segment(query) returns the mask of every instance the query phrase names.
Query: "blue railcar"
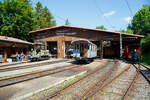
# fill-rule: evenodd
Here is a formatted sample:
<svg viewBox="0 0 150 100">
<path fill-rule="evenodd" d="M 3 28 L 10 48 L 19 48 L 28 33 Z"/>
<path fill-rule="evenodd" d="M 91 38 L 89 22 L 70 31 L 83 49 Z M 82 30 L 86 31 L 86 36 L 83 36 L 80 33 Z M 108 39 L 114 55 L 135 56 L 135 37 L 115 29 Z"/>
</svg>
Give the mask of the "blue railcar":
<svg viewBox="0 0 150 100">
<path fill-rule="evenodd" d="M 97 46 L 93 43 L 87 40 L 76 40 L 72 42 L 72 47 L 73 55 L 72 53 L 73 58 L 74 58 L 78 61 L 85 61 L 87 63 L 92 62 L 90 61 L 94 61 L 92 60 L 97 57 Z"/>
</svg>

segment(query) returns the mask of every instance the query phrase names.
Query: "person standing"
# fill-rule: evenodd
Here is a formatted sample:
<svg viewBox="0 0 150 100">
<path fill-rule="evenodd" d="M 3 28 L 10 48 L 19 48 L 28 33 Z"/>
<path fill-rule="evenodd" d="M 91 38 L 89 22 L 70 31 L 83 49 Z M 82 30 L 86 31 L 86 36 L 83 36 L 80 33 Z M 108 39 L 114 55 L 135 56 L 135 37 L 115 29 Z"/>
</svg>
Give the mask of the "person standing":
<svg viewBox="0 0 150 100">
<path fill-rule="evenodd" d="M 16 54 L 16 61 L 19 62 L 19 55 L 17 51 Z"/>
<path fill-rule="evenodd" d="M 24 58 L 24 54 L 25 53 L 21 52 L 20 57 L 20 61 L 22 62 Z"/>
</svg>

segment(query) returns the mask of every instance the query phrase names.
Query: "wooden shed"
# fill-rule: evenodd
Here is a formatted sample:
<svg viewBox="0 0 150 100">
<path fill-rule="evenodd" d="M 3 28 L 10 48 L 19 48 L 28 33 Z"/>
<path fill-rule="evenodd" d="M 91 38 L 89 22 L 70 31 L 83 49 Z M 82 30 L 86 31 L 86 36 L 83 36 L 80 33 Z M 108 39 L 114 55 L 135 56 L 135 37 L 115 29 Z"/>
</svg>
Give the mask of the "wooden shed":
<svg viewBox="0 0 150 100">
<path fill-rule="evenodd" d="M 68 49 L 70 45 L 71 41 L 77 40 L 80 39 L 86 39 L 94 43 L 98 46 L 98 50 L 97 54 L 100 58 L 107 57 L 119 57 L 123 55 L 123 51 L 124 47 L 131 45 L 131 44 L 140 47 L 140 42 L 142 37 L 144 37 L 145 36 L 132 34 L 116 32 L 105 30 L 100 29 L 96 29 L 80 27 L 71 26 L 65 25 L 61 25 L 63 26 L 56 26 L 48 28 L 41 29 L 29 32 L 29 33 L 35 35 L 34 42 L 42 41 L 46 43 L 47 44 L 47 48 L 52 54 L 56 54 L 59 57 L 63 58 L 66 56 L 66 52 Z"/>
<path fill-rule="evenodd" d="M 18 53 L 24 52 L 25 55 L 27 51 L 28 49 L 28 48 L 32 46 L 32 43 L 19 39 L 5 36 L 0 36 L 0 55 L 4 56 L 1 58 L 3 59 L 7 59 L 8 58 L 15 57 L 16 52 L 20 52 Z"/>
</svg>

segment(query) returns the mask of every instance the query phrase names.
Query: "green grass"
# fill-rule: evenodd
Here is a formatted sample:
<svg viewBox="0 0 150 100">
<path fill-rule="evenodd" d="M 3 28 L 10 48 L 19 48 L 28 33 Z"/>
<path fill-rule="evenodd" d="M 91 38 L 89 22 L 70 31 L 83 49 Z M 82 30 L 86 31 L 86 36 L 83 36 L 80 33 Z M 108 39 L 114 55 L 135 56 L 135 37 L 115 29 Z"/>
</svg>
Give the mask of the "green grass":
<svg viewBox="0 0 150 100">
<path fill-rule="evenodd" d="M 150 53 L 148 54 L 144 54 L 143 53 L 142 58 L 141 62 L 146 65 L 150 68 Z"/>
</svg>

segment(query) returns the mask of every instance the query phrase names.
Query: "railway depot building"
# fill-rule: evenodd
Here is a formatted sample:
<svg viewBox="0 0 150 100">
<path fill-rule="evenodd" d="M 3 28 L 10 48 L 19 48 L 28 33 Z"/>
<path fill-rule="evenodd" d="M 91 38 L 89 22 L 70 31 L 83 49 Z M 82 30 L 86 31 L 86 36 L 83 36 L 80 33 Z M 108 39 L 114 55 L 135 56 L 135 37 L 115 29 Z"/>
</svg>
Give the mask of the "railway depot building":
<svg viewBox="0 0 150 100">
<path fill-rule="evenodd" d="M 7 59 L 10 59 L 15 60 L 16 58 L 16 53 L 17 51 L 20 55 L 21 52 L 25 52 L 23 53 L 26 54 L 28 50 L 28 48 L 32 47 L 33 44 L 29 42 L 19 39 L 5 36 L 0 36 L 0 62 L 6 62 Z"/>
<path fill-rule="evenodd" d="M 70 47 L 72 41 L 81 39 L 88 40 L 97 45 L 97 56 L 101 58 L 118 58 L 121 56 L 126 56 L 126 53 L 130 52 L 133 49 L 139 49 L 140 47 L 140 42 L 142 37 L 144 37 L 145 36 L 132 34 L 116 32 L 106 30 L 96 29 L 87 28 L 71 26 L 63 25 L 61 26 L 55 26 L 50 28 L 46 28 L 33 31 L 30 32 L 31 35 L 32 33 L 35 37 L 34 40 L 35 44 L 37 42 L 43 42 L 47 45 L 46 46 L 45 48 L 49 50 L 52 55 L 57 55 L 57 57 L 63 58 L 67 56 L 67 52 Z"/>
</svg>

